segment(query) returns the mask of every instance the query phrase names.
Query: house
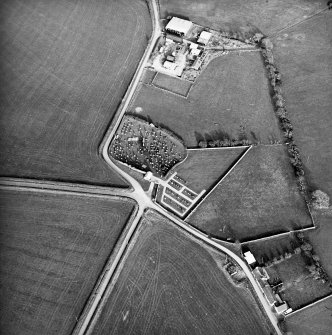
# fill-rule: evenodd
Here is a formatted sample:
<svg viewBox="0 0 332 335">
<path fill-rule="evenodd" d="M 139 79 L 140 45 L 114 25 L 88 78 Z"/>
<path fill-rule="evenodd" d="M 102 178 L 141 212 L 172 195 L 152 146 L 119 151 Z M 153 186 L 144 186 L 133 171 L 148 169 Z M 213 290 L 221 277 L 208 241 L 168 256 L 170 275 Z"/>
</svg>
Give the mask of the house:
<svg viewBox="0 0 332 335">
<path fill-rule="evenodd" d="M 287 302 L 284 302 L 284 303 L 278 306 L 275 306 L 275 309 L 278 314 L 284 314 L 289 308 Z"/>
<path fill-rule="evenodd" d="M 206 45 L 209 41 L 212 35 L 212 33 L 206 31 L 202 31 L 197 42 L 201 44 Z"/>
<path fill-rule="evenodd" d="M 268 285 L 267 285 L 263 287 L 263 292 L 269 304 L 272 306 L 275 304 L 275 297 L 272 291 L 272 288 Z"/>
<path fill-rule="evenodd" d="M 180 36 L 184 36 L 188 34 L 188 33 L 191 29 L 193 27 L 193 23 L 190 21 L 186 20 L 176 17 L 172 17 L 172 18 L 168 23 L 165 28 L 168 31 L 172 33 L 176 34 Z"/>
<path fill-rule="evenodd" d="M 248 251 L 244 253 L 244 257 L 248 264 L 252 266 L 253 265 L 256 263 L 256 260 L 253 254 L 249 251 Z"/>
</svg>

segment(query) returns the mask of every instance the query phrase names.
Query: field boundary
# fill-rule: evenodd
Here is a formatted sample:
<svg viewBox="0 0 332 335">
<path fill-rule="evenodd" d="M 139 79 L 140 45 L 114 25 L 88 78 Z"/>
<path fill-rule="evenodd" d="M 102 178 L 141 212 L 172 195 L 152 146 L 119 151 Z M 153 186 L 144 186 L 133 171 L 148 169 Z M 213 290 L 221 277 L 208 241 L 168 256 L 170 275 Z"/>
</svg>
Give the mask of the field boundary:
<svg viewBox="0 0 332 335">
<path fill-rule="evenodd" d="M 315 305 L 332 297 L 332 293 L 328 294 L 328 295 L 313 302 L 308 304 L 307 305 L 293 311 L 294 312 L 288 313 L 285 317 L 286 319 L 290 317 L 299 312 L 303 312 L 302 311 L 314 306 Z"/>
<path fill-rule="evenodd" d="M 244 149 L 250 147 L 247 145 L 243 145 L 239 146 L 224 146 L 217 147 L 203 148 L 187 148 L 187 151 L 199 151 L 204 150 L 208 151 L 213 150 L 220 150 L 235 149 L 240 148 Z M 251 144 L 250 146 L 252 146 Z"/>
<path fill-rule="evenodd" d="M 241 240 L 241 244 L 245 244 L 247 243 L 263 241 L 272 239 L 276 238 L 280 238 L 280 237 L 292 234 L 292 233 L 301 232 L 312 230 L 314 230 L 317 228 L 314 226 L 310 226 L 312 227 L 300 228 L 295 230 L 291 230 L 286 232 L 278 233 L 268 236 L 259 238 L 242 241 Z"/>
<path fill-rule="evenodd" d="M 129 219 L 124 226 L 121 232 L 119 237 L 116 242 L 113 250 L 111 250 L 107 260 L 100 273 L 90 294 L 81 311 L 79 316 L 77 316 L 78 321 L 72 331 L 71 335 L 76 335 L 80 334 L 81 327 L 85 320 L 85 316 L 87 315 L 99 292 L 98 292 L 100 287 L 103 283 L 104 279 L 111 268 L 123 243 L 132 224 L 136 218 L 139 211 L 139 207 L 136 203 L 135 205 Z M 120 264 L 117 264 L 113 272 L 112 277 L 115 273 Z M 107 293 L 107 288 L 103 293 L 103 296 Z M 132 244 L 128 242 L 126 248 Z M 92 323 L 94 319 L 93 315 L 91 322 Z M 121 257 L 125 257 L 126 253 L 125 254 Z M 98 313 L 98 306 L 96 311 Z M 103 297 L 99 300 L 102 301 Z M 121 264 L 121 258 L 119 262 Z M 138 220 L 140 221 L 140 217 Z M 135 230 L 136 232 L 137 226 Z"/>
<path fill-rule="evenodd" d="M 246 155 L 250 150 L 253 146 L 251 145 L 248 147 L 247 145 L 247 149 L 240 157 L 220 179 L 216 183 L 211 189 L 211 190 L 206 193 L 196 204 L 196 205 L 184 218 L 184 220 L 186 220 L 190 218 L 190 217 L 196 210 L 203 201 L 219 186 L 222 182 L 235 168 Z"/>
<path fill-rule="evenodd" d="M 169 75 L 156 71 L 156 73 L 153 78 L 150 85 L 148 86 L 152 86 L 163 91 L 168 92 L 177 96 L 187 99 L 191 90 L 191 89 L 194 84 L 194 83 L 187 80 L 181 79 L 177 77 L 173 76 L 169 76 L 171 77 L 177 79 L 175 80 L 185 81 L 191 84 L 187 91 L 185 95 L 180 94 L 168 89 L 157 84 L 155 82 L 157 79 L 158 74 L 160 73 L 167 76 Z"/>
<path fill-rule="evenodd" d="M 20 191 L 33 192 L 41 192 L 55 194 L 61 194 L 81 196 L 91 197 L 108 198 L 122 198 L 133 199 L 129 188 L 123 188 L 100 187 L 92 185 L 79 184 L 75 184 L 63 182 L 58 182 L 39 180 L 30 179 L 10 178 L 0 178 L 0 189 L 7 189 Z"/>
<path fill-rule="evenodd" d="M 149 50 L 152 43 L 154 43 L 153 48 L 158 41 L 154 41 L 154 34 L 152 33 L 150 37 L 145 50 L 142 56 L 140 61 L 137 66 L 135 72 L 129 85 L 110 123 L 109 124 L 107 129 L 101 141 L 99 146 L 98 151 L 99 156 L 103 159 L 103 151 L 104 147 L 108 141 L 109 136 L 113 133 L 112 140 L 120 124 L 123 117 L 122 112 L 123 108 L 127 101 L 133 86 L 134 86 L 135 82 L 134 78 L 136 78 L 150 50 Z M 151 17 L 153 31 L 155 31 L 156 27 L 155 28 L 154 12 L 152 7 L 151 0 L 146 0 L 149 10 Z M 135 94 L 138 90 L 136 86 L 135 91 L 128 104 L 128 108 L 129 107 L 134 98 Z M 127 181 L 122 175 L 122 174 L 114 170 L 123 180 L 127 183 Z M 134 190 L 131 184 L 130 186 L 131 190 Z"/>
</svg>

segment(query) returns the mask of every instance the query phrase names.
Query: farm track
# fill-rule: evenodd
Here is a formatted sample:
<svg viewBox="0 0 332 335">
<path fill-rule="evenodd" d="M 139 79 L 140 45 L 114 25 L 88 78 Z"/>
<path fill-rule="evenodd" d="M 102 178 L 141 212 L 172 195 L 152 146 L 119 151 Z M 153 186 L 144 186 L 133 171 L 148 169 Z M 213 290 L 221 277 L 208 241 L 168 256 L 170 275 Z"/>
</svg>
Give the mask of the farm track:
<svg viewBox="0 0 332 335">
<path fill-rule="evenodd" d="M 121 197 L 125 196 L 131 198 L 131 193 L 129 189 L 113 188 L 93 185 L 73 183 L 59 182 L 45 180 L 13 178 L 0 177 L 0 188 L 5 189 L 21 190 L 39 192 L 52 193 L 73 194 L 77 194 L 94 197 L 112 197 L 116 196 Z"/>
</svg>

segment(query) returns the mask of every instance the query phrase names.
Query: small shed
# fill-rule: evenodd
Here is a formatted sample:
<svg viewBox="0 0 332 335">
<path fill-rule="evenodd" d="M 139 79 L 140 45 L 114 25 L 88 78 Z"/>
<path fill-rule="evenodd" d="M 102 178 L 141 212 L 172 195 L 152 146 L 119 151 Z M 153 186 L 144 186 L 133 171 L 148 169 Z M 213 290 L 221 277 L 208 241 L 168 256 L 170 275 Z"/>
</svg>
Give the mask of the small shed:
<svg viewBox="0 0 332 335">
<path fill-rule="evenodd" d="M 249 265 L 254 265 L 256 262 L 256 260 L 253 254 L 249 251 L 245 252 L 244 255 L 245 259 Z"/>
<path fill-rule="evenodd" d="M 212 35 L 212 33 L 206 31 L 202 31 L 197 42 L 201 44 L 206 45 L 209 41 Z"/>
<path fill-rule="evenodd" d="M 275 309 L 278 314 L 282 314 L 286 312 L 288 309 L 289 308 L 287 302 L 284 302 L 284 303 L 278 306 L 275 306 Z"/>
<path fill-rule="evenodd" d="M 175 61 L 175 57 L 171 55 L 168 55 L 166 59 L 168 60 L 166 61 L 174 62 Z"/>
</svg>

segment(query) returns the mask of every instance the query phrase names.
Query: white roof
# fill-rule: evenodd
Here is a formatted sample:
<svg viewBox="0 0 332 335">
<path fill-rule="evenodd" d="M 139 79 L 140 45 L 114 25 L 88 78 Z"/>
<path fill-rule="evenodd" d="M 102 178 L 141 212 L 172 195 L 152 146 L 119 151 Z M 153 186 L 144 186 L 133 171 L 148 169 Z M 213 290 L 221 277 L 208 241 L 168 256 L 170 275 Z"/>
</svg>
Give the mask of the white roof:
<svg viewBox="0 0 332 335">
<path fill-rule="evenodd" d="M 163 65 L 166 69 L 172 70 L 176 70 L 175 69 L 177 66 L 178 65 L 172 62 L 166 61 L 165 61 Z"/>
<path fill-rule="evenodd" d="M 172 18 L 166 26 L 166 30 L 170 30 L 185 34 L 186 35 L 191 28 L 193 24 L 191 21 L 189 21 L 175 17 L 172 17 Z"/>
<path fill-rule="evenodd" d="M 285 301 L 282 305 L 276 306 L 275 307 L 277 313 L 280 314 L 288 310 L 288 305 Z"/>
<path fill-rule="evenodd" d="M 192 49 L 191 52 L 191 54 L 196 56 L 200 54 L 201 50 L 199 49 Z"/>
<path fill-rule="evenodd" d="M 198 42 L 201 43 L 207 44 L 206 43 L 208 42 L 212 35 L 212 33 L 206 31 L 202 31 L 199 38 Z"/>
<path fill-rule="evenodd" d="M 248 251 L 244 253 L 244 256 L 248 264 L 252 264 L 256 262 L 256 260 L 252 253 L 249 251 Z"/>
</svg>

